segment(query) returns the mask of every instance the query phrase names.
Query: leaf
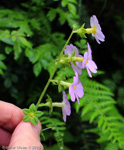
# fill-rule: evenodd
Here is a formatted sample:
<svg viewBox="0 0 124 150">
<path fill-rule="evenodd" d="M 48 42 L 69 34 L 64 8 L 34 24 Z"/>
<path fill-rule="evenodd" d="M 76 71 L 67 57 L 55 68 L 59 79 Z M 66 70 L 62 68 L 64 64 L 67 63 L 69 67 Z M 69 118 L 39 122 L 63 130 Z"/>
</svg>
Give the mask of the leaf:
<svg viewBox="0 0 124 150">
<path fill-rule="evenodd" d="M 29 116 L 25 115 L 27 116 L 24 116 L 23 121 L 25 122 L 29 122 L 30 120 Z"/>
<path fill-rule="evenodd" d="M 5 58 L 7 57 L 3 54 L 0 54 L 0 61 L 7 59 Z"/>
<path fill-rule="evenodd" d="M 95 112 L 91 114 L 90 121 L 91 124 L 94 120 L 99 114 L 99 110 L 96 110 Z"/>
<path fill-rule="evenodd" d="M 40 74 L 42 70 L 42 67 L 40 62 L 36 63 L 33 67 L 33 71 L 36 77 L 38 77 Z"/>
<path fill-rule="evenodd" d="M 67 0 L 62 0 L 61 3 L 62 7 L 64 7 L 68 4 Z"/>
<path fill-rule="evenodd" d="M 0 68 L 6 70 L 7 68 L 5 64 L 1 61 L 0 62 Z"/>
<path fill-rule="evenodd" d="M 37 111 L 36 106 L 33 104 L 31 104 L 29 108 L 30 111 L 35 112 Z"/>
<path fill-rule="evenodd" d="M 68 8 L 71 13 L 71 14 L 76 15 L 76 9 L 75 5 L 74 5 L 70 3 L 68 3 Z"/>
<path fill-rule="evenodd" d="M 30 120 L 33 125 L 38 125 L 38 118 L 36 117 L 32 118 Z"/>
<path fill-rule="evenodd" d="M 89 110 L 90 112 L 93 108 L 93 105 L 94 104 L 90 103 L 88 104 L 83 108 L 82 115 L 83 117 Z"/>
<path fill-rule="evenodd" d="M 23 109 L 23 113 L 26 115 L 28 115 L 30 111 L 28 110 L 30 109 Z"/>
<path fill-rule="evenodd" d="M 101 116 L 98 121 L 98 127 L 101 127 L 104 122 L 104 117 Z"/>
<path fill-rule="evenodd" d="M 18 81 L 18 76 L 14 74 L 12 74 L 11 78 L 14 83 L 17 83 Z"/>
<path fill-rule="evenodd" d="M 0 70 L 0 74 L 3 75 L 4 73 L 1 68 Z"/>
<path fill-rule="evenodd" d="M 6 54 L 10 54 L 12 52 L 12 48 L 7 46 L 5 48 L 5 52 Z"/>
<path fill-rule="evenodd" d="M 7 88 L 10 88 L 12 84 L 12 82 L 10 78 L 6 78 L 4 82 L 4 86 Z"/>
<path fill-rule="evenodd" d="M 14 58 L 16 61 L 19 57 L 21 52 L 22 52 L 21 45 L 19 40 L 16 40 L 14 46 Z"/>
<path fill-rule="evenodd" d="M 35 114 L 37 118 L 38 116 L 38 118 L 42 116 L 44 113 L 41 111 L 36 111 Z"/>
<path fill-rule="evenodd" d="M 27 41 L 27 39 L 23 37 L 19 37 L 20 42 L 25 46 L 31 49 L 32 49 L 32 48 L 31 44 Z"/>
<path fill-rule="evenodd" d="M 53 111 L 52 101 L 51 97 L 47 94 L 48 99 L 47 97 L 46 102 L 49 102 L 49 113 L 50 115 Z"/>
<path fill-rule="evenodd" d="M 51 9 L 48 13 L 47 16 L 51 22 L 52 21 L 54 20 L 56 16 L 56 12 L 55 9 Z"/>
<path fill-rule="evenodd" d="M 45 142 L 45 137 L 42 131 L 41 130 L 40 135 L 43 139 Z"/>
<path fill-rule="evenodd" d="M 13 35 L 12 37 L 12 41 L 15 42 L 17 38 L 17 37 Z"/>
<path fill-rule="evenodd" d="M 1 41 L 12 46 L 14 45 L 14 42 L 10 39 L 12 38 L 2 38 L 1 40 L 0 38 Z"/>
</svg>

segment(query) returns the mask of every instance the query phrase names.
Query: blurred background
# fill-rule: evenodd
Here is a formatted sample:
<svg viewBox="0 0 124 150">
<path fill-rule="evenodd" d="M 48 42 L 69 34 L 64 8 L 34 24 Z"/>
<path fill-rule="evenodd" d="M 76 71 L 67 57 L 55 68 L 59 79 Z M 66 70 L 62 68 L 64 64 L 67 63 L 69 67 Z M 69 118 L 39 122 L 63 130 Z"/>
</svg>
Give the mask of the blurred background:
<svg viewBox="0 0 124 150">
<path fill-rule="evenodd" d="M 32 103 L 36 103 L 53 67 L 54 62 L 53 60 L 60 52 L 71 31 L 73 23 L 80 27 L 84 22 L 86 27 L 90 27 L 90 16 L 96 15 L 102 28 L 102 30 L 105 35 L 105 42 L 100 44 L 100 45 L 96 43 L 95 39 L 88 35 L 87 40 L 90 44 L 93 52 L 93 58 L 98 66 L 98 69 L 105 72 L 94 79 L 106 86 L 114 93 L 114 98 L 117 102 L 116 105 L 121 115 L 124 115 L 124 55 L 124 4 L 124 0 L 77 0 L 8 0 L 10 1 L 1 0 L 0 3 L 0 88 L 0 99 L 4 101 L 10 102 L 22 108 L 28 107 Z M 72 107 L 72 114 L 68 121 L 67 129 L 64 137 L 64 141 L 68 148 L 64 148 L 68 150 L 78 149 L 89 150 L 93 149 L 98 150 L 105 146 L 101 146 L 96 141 L 99 135 L 92 133 L 85 133 L 83 129 L 88 129 L 93 128 L 97 124 L 89 124 L 88 121 L 80 121 L 80 113 L 75 113 L 75 109 Z M 56 150 L 55 140 L 52 137 L 52 133 L 48 130 L 46 133 L 46 139 L 45 144 L 52 148 L 50 149 Z M 60 94 L 56 95 L 57 87 L 50 86 L 47 93 L 53 97 L 51 98 L 61 100 L 62 95 Z M 72 43 L 76 43 L 80 41 L 80 36 L 74 35 L 71 40 Z M 86 40 L 83 39 L 81 48 L 86 49 Z"/>
</svg>

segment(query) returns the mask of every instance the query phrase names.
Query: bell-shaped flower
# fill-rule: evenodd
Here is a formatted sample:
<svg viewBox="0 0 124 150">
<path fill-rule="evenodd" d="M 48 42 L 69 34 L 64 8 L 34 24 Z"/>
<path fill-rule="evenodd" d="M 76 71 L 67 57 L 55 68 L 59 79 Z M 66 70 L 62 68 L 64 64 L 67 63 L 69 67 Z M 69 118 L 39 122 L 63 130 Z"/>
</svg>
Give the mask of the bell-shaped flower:
<svg viewBox="0 0 124 150">
<path fill-rule="evenodd" d="M 82 63 L 83 68 L 86 68 L 88 73 L 90 77 L 92 77 L 91 72 L 96 73 L 97 73 L 97 66 L 93 60 L 92 59 L 92 53 L 91 49 L 89 45 L 89 43 L 87 43 L 88 47 L 88 51 L 84 53 L 84 59 Z"/>
<path fill-rule="evenodd" d="M 64 53 L 68 55 L 69 57 L 72 56 L 72 55 L 75 50 L 75 57 L 81 57 L 83 56 L 79 55 L 78 49 L 76 48 L 77 47 L 71 44 L 69 45 L 71 46 L 67 45 L 64 51 Z M 75 73 L 76 71 L 78 74 L 82 74 L 82 63 L 78 61 L 75 62 L 76 65 L 75 66 L 72 62 L 71 65 L 73 69 Z"/>
<path fill-rule="evenodd" d="M 74 76 L 73 81 L 73 85 L 72 83 L 69 87 L 69 93 L 71 97 L 71 99 L 74 103 L 75 99 L 76 97 L 79 105 L 80 103 L 79 102 L 79 98 L 82 98 L 84 94 L 83 90 L 83 86 L 82 85 L 80 81 L 79 83 L 79 78 L 77 72 L 75 72 L 76 76 Z"/>
<path fill-rule="evenodd" d="M 104 42 L 105 41 L 105 37 L 103 33 L 100 25 L 96 16 L 94 14 L 90 19 L 90 24 L 93 29 L 94 29 L 94 33 L 93 31 L 92 36 L 94 36 L 97 42 L 100 44 L 100 41 Z"/>
<path fill-rule="evenodd" d="M 71 112 L 71 106 L 67 98 L 67 96 L 65 92 L 63 90 L 62 94 L 63 92 L 63 102 L 62 103 L 64 104 L 62 108 L 63 118 L 64 122 L 66 122 L 66 117 L 69 116 L 70 116 Z"/>
</svg>

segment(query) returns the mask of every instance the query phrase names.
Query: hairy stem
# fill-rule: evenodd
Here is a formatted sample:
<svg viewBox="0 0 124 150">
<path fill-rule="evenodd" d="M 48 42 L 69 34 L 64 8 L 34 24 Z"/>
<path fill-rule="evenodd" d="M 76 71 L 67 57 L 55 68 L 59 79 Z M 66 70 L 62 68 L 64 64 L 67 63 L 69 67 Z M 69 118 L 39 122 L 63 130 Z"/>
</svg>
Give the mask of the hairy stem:
<svg viewBox="0 0 124 150">
<path fill-rule="evenodd" d="M 50 83 L 55 73 L 60 62 L 61 58 L 63 55 L 64 50 L 66 46 L 69 42 L 73 34 L 73 30 L 75 29 L 73 29 L 70 35 L 63 48 L 59 56 L 59 58 L 56 64 L 55 65 L 55 66 L 52 73 L 47 82 L 40 96 L 36 105 L 37 109 L 38 108 L 41 101 Z"/>
</svg>

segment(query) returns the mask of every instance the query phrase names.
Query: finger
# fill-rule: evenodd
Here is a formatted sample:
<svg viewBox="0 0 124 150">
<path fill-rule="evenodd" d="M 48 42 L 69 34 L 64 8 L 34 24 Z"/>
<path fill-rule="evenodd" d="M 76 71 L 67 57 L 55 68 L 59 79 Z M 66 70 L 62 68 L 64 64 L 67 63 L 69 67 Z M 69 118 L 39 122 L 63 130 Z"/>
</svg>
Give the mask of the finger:
<svg viewBox="0 0 124 150">
<path fill-rule="evenodd" d="M 33 149 L 33 147 L 36 147 L 38 149 L 43 150 L 43 147 L 40 141 L 40 136 L 41 126 L 39 121 L 39 124 L 36 126 L 35 126 L 28 122 L 21 122 L 16 128 L 13 133 L 11 139 L 9 146 L 10 147 L 14 147 L 18 148 L 18 146 L 28 149 Z"/>
<path fill-rule="evenodd" d="M 24 116 L 24 115 L 21 109 L 14 105 L 6 102 L 0 101 L 0 127 L 1 127 L 10 131 L 13 131 L 17 125 L 21 122 Z"/>
<path fill-rule="evenodd" d="M 11 138 L 11 133 L 1 128 L 0 129 L 0 147 L 4 146 L 8 146 Z"/>
</svg>

